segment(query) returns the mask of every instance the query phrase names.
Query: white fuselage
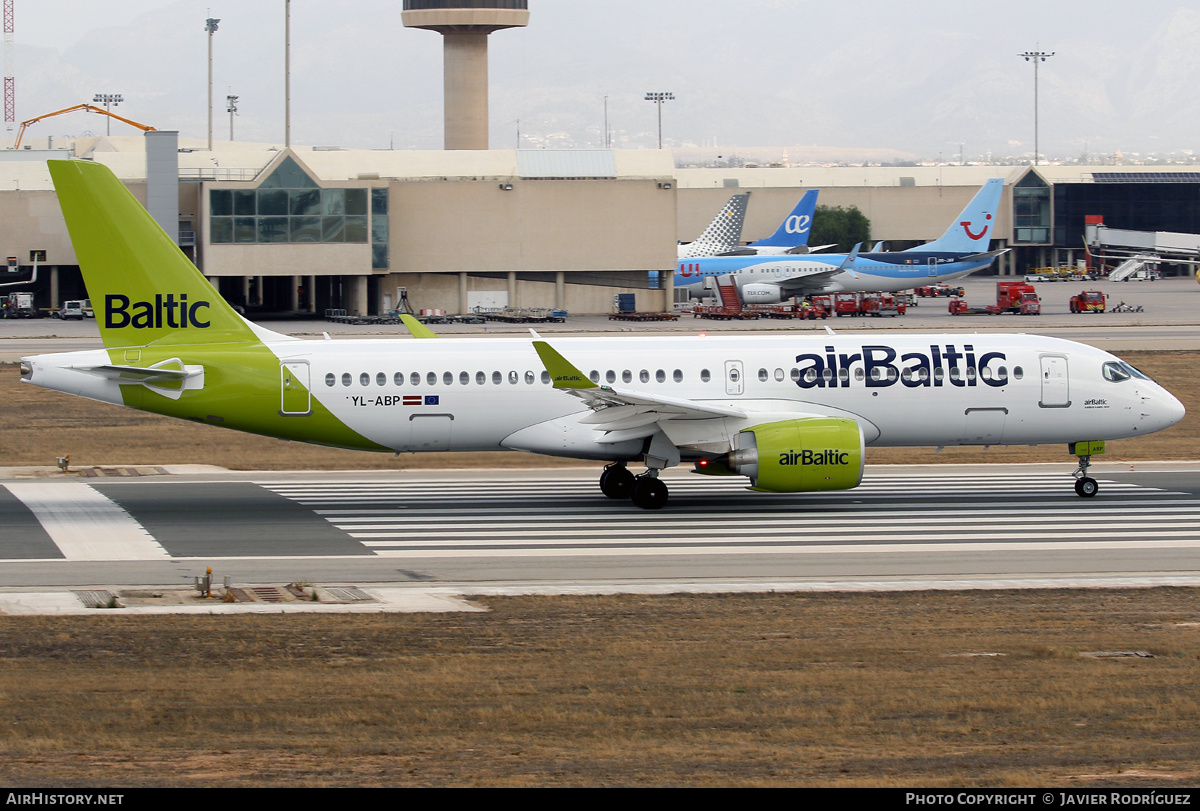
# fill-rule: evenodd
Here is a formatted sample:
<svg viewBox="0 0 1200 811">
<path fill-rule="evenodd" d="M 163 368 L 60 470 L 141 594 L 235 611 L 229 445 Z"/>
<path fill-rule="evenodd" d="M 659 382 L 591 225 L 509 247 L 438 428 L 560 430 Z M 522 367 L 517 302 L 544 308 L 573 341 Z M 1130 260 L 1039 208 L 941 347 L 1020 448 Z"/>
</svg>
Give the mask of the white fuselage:
<svg viewBox="0 0 1200 811">
<path fill-rule="evenodd" d="M 960 334 L 711 336 L 554 339 L 553 346 L 582 373 L 618 392 L 647 394 L 733 408 L 744 415 L 690 420 L 668 433 L 685 459 L 716 451 L 742 428 L 791 417 L 824 416 L 856 419 L 869 446 L 1035 444 L 1132 437 L 1163 429 L 1183 418 L 1183 408 L 1169 392 L 1145 377 L 1106 378 L 1104 367 L 1120 361 L 1104 351 L 1065 340 L 1029 335 Z M 266 346 L 340 422 L 375 445 L 396 451 L 478 451 L 516 449 L 577 458 L 638 459 L 645 452 L 642 439 L 602 445 L 594 428 L 579 421 L 593 412 L 575 397 L 553 388 L 529 339 L 278 341 Z M 33 357 L 35 384 L 120 404 L 124 402 L 117 382 L 69 369 L 108 358 L 102 351 Z M 297 431 L 308 419 L 275 381 L 266 381 L 256 400 L 248 394 L 241 408 L 295 410 Z M 205 389 L 221 386 L 221 373 L 211 368 L 205 371 Z M 206 363 L 181 345 L 178 359 L 186 365 Z"/>
</svg>

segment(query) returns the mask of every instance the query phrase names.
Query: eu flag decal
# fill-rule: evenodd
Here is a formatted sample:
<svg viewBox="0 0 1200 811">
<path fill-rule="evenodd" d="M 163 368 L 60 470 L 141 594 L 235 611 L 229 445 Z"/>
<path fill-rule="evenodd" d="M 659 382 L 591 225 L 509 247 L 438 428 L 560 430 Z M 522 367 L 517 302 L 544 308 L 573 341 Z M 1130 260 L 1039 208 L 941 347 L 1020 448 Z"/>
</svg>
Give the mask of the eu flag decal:
<svg viewBox="0 0 1200 811">
<path fill-rule="evenodd" d="M 439 405 L 439 395 L 426 395 L 424 404 L 427 406 L 433 405 L 434 406 Z"/>
</svg>

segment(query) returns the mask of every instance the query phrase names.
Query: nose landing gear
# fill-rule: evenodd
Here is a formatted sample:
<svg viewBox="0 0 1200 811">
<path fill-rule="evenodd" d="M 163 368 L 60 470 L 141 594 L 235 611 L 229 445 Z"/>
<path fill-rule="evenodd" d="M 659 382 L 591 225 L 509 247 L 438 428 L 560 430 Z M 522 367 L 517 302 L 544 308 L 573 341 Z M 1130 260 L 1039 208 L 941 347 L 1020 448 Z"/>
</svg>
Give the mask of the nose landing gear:
<svg viewBox="0 0 1200 811">
<path fill-rule="evenodd" d="M 1077 479 L 1074 486 L 1076 492 L 1080 497 L 1089 498 L 1094 497 L 1098 491 L 1098 483 L 1095 479 L 1088 476 L 1087 471 L 1090 464 L 1090 455 L 1078 455 L 1079 467 L 1071 474 Z"/>
</svg>

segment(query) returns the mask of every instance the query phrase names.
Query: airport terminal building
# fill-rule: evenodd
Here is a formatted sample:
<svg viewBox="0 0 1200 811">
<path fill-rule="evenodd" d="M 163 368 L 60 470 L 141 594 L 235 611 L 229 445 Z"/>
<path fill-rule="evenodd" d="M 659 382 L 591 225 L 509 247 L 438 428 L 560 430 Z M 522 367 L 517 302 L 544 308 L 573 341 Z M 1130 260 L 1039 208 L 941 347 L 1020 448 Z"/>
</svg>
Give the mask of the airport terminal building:
<svg viewBox="0 0 1200 811">
<path fill-rule="evenodd" d="M 1010 250 L 997 259 L 992 272 L 1023 275 L 1027 268 L 1079 263 L 1084 257 L 1084 220 L 1099 218 L 1113 228 L 1200 234 L 1200 173 L 1141 167 L 1019 166 L 676 168 L 670 150 L 488 150 L 390 151 L 243 143 L 179 139 L 174 132 L 149 132 L 142 136 L 79 138 L 66 145 L 45 140 L 32 149 L 0 150 L 0 242 L 6 255 L 27 273 L 36 258 L 39 276 L 32 286 L 41 308 L 86 295 L 45 164 L 46 159 L 73 157 L 103 162 L 121 178 L 226 299 L 254 313 L 321 313 L 329 309 L 376 315 L 398 308 L 405 297 L 413 308 L 459 313 L 502 306 L 566 309 L 571 312 L 610 312 L 616 293 L 635 293 L 638 310 L 668 310 L 676 297 L 671 285 L 677 242 L 695 240 L 733 193 L 751 192 L 742 239 L 749 242 L 771 234 L 807 189 L 820 189 L 820 205 L 859 208 L 871 222 L 871 239 L 898 251 L 937 238 L 989 177 L 1006 179 L 990 248 Z"/>
</svg>

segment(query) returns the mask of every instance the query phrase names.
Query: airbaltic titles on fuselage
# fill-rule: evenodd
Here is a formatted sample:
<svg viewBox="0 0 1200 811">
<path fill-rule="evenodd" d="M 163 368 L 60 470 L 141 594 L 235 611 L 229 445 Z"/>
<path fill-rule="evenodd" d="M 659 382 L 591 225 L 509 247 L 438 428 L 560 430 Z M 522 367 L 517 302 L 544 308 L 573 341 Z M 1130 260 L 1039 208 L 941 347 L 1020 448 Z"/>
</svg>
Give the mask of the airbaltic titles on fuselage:
<svg viewBox="0 0 1200 811">
<path fill-rule="evenodd" d="M 973 345 L 965 344 L 960 351 L 954 344 L 936 345 L 929 345 L 929 353 L 910 351 L 899 355 L 896 349 L 879 345 L 862 345 L 861 352 L 838 353 L 833 346 L 825 346 L 825 355 L 807 353 L 796 356 L 796 364 L 808 364 L 798 367 L 794 379 L 799 388 L 848 388 L 855 377 L 850 370 L 856 364 L 861 364 L 862 380 L 868 388 L 890 387 L 898 382 L 907 387 L 942 387 L 947 380 L 955 387 L 976 387 L 978 379 L 993 387 L 1002 387 L 1008 383 L 1008 370 L 1005 366 L 991 364 L 1006 360 L 1004 352 L 987 352 L 977 357 Z M 898 356 L 900 361 L 899 368 L 894 362 Z"/>
</svg>

